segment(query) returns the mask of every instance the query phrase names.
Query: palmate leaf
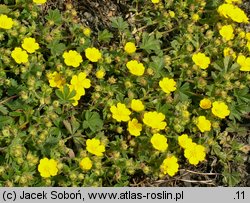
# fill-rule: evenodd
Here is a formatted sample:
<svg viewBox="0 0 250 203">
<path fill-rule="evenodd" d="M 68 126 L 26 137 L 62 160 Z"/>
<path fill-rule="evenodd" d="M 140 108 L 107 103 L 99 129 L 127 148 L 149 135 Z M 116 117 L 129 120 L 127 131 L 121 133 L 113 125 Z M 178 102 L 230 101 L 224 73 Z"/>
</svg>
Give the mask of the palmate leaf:
<svg viewBox="0 0 250 203">
<path fill-rule="evenodd" d="M 122 17 L 113 17 L 111 20 L 112 23 L 111 24 L 112 27 L 115 28 L 116 28 L 121 32 L 126 31 L 124 30 L 128 29 L 128 23 L 125 21 L 124 21 Z"/>
<path fill-rule="evenodd" d="M 50 9 L 48 12 L 48 16 L 47 14 L 45 18 L 49 21 L 50 21 L 54 22 L 56 25 L 60 25 L 62 22 L 62 20 L 60 12 L 58 9 L 52 10 Z"/>
<path fill-rule="evenodd" d="M 102 41 L 108 43 L 111 39 L 112 37 L 113 39 L 113 34 L 106 29 L 102 30 L 104 31 L 99 31 L 98 34 L 98 41 Z"/>
<path fill-rule="evenodd" d="M 160 50 L 160 45 L 161 41 L 157 39 L 156 39 L 154 35 L 149 35 L 148 33 L 144 32 L 142 36 L 142 42 L 140 46 L 141 49 L 145 50 L 148 54 L 152 53 L 152 51 L 156 53 L 157 54 Z"/>
<path fill-rule="evenodd" d="M 52 55 L 57 56 L 61 55 L 64 51 L 66 48 L 65 44 L 61 43 L 60 44 L 58 40 L 55 40 L 53 41 L 49 44 L 47 46 L 51 51 Z"/>
<path fill-rule="evenodd" d="M 61 101 L 65 103 L 67 102 L 71 102 L 73 101 L 73 97 L 76 95 L 76 91 L 75 90 L 71 91 L 70 90 L 68 86 L 66 85 L 65 85 L 62 90 L 62 91 L 57 89 L 55 92 L 58 97 Z"/>
<path fill-rule="evenodd" d="M 93 132 L 99 131 L 98 130 L 102 129 L 103 125 L 103 121 L 100 117 L 100 115 L 96 112 L 86 111 L 85 114 L 85 120 L 83 122 L 83 129 L 91 128 L 89 129 Z"/>
</svg>

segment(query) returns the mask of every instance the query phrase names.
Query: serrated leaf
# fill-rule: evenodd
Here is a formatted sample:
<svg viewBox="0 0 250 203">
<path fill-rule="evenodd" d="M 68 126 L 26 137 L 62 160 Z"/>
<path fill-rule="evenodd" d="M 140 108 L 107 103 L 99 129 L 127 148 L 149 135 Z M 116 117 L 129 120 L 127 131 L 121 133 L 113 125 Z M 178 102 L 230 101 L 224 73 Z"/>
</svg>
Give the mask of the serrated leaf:
<svg viewBox="0 0 250 203">
<path fill-rule="evenodd" d="M 153 61 L 153 62 L 150 63 L 149 66 L 150 67 L 154 69 L 155 73 L 153 77 L 156 78 L 157 78 L 161 77 L 161 73 L 164 66 L 164 61 L 163 57 L 152 56 L 154 57 L 152 57 Z"/>
<path fill-rule="evenodd" d="M 232 187 L 237 185 L 241 180 L 240 173 L 235 171 L 231 172 L 227 170 L 223 171 L 222 175 L 224 176 L 223 181 L 228 184 L 228 186 Z"/>
<path fill-rule="evenodd" d="M 57 89 L 55 92 L 59 99 L 63 102 L 70 102 L 72 101 L 74 96 L 76 95 L 76 91 L 75 90 L 71 91 L 70 90 L 68 86 L 66 85 L 65 85 L 62 90 Z"/>
<path fill-rule="evenodd" d="M 113 34 L 111 33 L 106 29 L 105 30 L 98 32 L 98 41 L 102 41 L 108 43 L 109 42 L 112 37 L 113 39 Z"/>
<path fill-rule="evenodd" d="M 57 56 L 61 55 L 65 50 L 66 48 L 65 44 L 61 43 L 60 44 L 58 40 L 55 40 L 53 41 L 49 44 L 47 46 L 51 51 L 52 55 Z"/>
<path fill-rule="evenodd" d="M 48 15 L 45 16 L 45 17 L 48 21 L 52 21 L 53 22 L 57 25 L 60 25 L 62 21 L 61 15 L 59 10 L 58 9 L 52 10 L 51 9 L 48 11 Z"/>
<path fill-rule="evenodd" d="M 124 21 L 122 17 L 113 17 L 111 20 L 112 23 L 111 24 L 112 27 L 115 28 L 116 28 L 121 32 L 126 31 L 124 30 L 128 29 L 128 23 L 125 21 Z"/>
<path fill-rule="evenodd" d="M 7 115 L 8 111 L 8 110 L 5 106 L 1 105 L 0 106 L 0 111 L 3 115 Z"/>
<path fill-rule="evenodd" d="M 142 38 L 142 42 L 140 46 L 140 48 L 144 50 L 149 54 L 153 51 L 156 53 L 160 50 L 160 40 L 156 39 L 154 35 L 150 35 L 147 33 L 143 33 Z"/>
<path fill-rule="evenodd" d="M 83 129 L 91 128 L 89 129 L 93 132 L 99 131 L 98 130 L 102 129 L 103 125 L 103 120 L 101 120 L 100 115 L 96 112 L 86 111 L 85 114 L 85 119 L 83 123 Z"/>
<path fill-rule="evenodd" d="M 191 95 L 190 91 L 190 87 L 189 83 L 185 82 L 187 83 L 185 83 L 177 89 L 176 93 L 179 95 L 181 101 L 185 101 L 188 100 L 190 95 Z"/>
<path fill-rule="evenodd" d="M 12 117 L 8 116 L 0 116 L 0 130 L 4 125 L 8 125 L 13 123 L 14 121 Z"/>
<path fill-rule="evenodd" d="M 3 4 L 0 4 L 0 14 L 8 14 L 11 10 L 8 8 L 9 7 Z"/>
</svg>

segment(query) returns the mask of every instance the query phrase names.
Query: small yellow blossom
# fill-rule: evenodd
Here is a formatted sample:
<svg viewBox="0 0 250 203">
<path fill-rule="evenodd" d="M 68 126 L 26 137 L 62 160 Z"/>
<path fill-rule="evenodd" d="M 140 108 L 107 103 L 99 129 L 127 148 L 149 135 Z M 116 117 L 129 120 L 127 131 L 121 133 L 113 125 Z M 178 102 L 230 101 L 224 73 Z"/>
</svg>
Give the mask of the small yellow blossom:
<svg viewBox="0 0 250 203">
<path fill-rule="evenodd" d="M 175 12 L 171 11 L 169 11 L 169 14 L 171 18 L 174 18 L 175 16 Z"/>
<path fill-rule="evenodd" d="M 247 32 L 245 37 L 249 42 L 250 40 L 250 31 L 248 34 Z"/>
<path fill-rule="evenodd" d="M 243 71 L 250 71 L 250 57 L 246 57 L 243 55 L 239 55 L 237 59 L 237 62 L 240 66 L 240 70 Z"/>
<path fill-rule="evenodd" d="M 193 62 L 202 69 L 207 69 L 210 63 L 210 58 L 208 57 L 203 53 L 199 53 L 201 52 L 194 54 L 192 57 Z"/>
<path fill-rule="evenodd" d="M 217 10 L 220 15 L 225 17 L 226 18 L 230 18 L 234 21 L 240 23 L 248 23 L 249 21 L 247 16 L 244 12 L 243 10 L 242 10 L 238 7 L 232 4 L 225 3 L 221 5 L 220 5 Z"/>
<path fill-rule="evenodd" d="M 80 162 L 80 164 L 79 164 L 81 169 L 84 170 L 90 170 L 91 169 L 93 164 L 92 163 L 92 162 L 89 157 L 87 157 L 83 158 Z"/>
<path fill-rule="evenodd" d="M 228 47 L 226 47 L 226 49 L 225 47 L 223 51 L 224 57 L 229 56 L 233 57 L 234 60 L 236 57 L 236 53 L 233 51 L 234 50 Z"/>
<path fill-rule="evenodd" d="M 38 4 L 42 4 L 46 3 L 47 0 L 33 0 L 34 3 Z"/>
<path fill-rule="evenodd" d="M 95 76 L 99 79 L 103 79 L 105 75 L 105 70 L 101 69 L 100 69 L 96 72 Z"/>
<path fill-rule="evenodd" d="M 134 60 L 130 60 L 132 61 L 128 61 L 126 64 L 126 67 L 129 69 L 130 73 L 131 73 L 137 76 L 142 76 L 144 74 L 145 68 L 143 64 L 138 62 L 139 61 Z"/>
<path fill-rule="evenodd" d="M 80 63 L 83 62 L 82 57 L 77 51 L 71 50 L 68 52 L 65 51 L 63 54 L 64 61 L 67 66 L 72 66 L 76 68 L 77 67 L 79 67 Z"/>
<path fill-rule="evenodd" d="M 91 33 L 91 29 L 87 27 L 88 28 L 84 28 L 83 33 L 85 36 L 90 37 Z"/>
<path fill-rule="evenodd" d="M 239 33 L 239 37 L 243 39 L 244 37 L 245 39 L 246 33 L 244 31 L 240 31 Z"/>
<path fill-rule="evenodd" d="M 216 116 L 222 119 L 229 115 L 230 114 L 230 110 L 229 110 L 227 105 L 224 102 L 220 101 L 216 101 L 212 103 L 212 113 Z"/>
<path fill-rule="evenodd" d="M 101 53 L 97 48 L 94 47 L 90 48 L 90 47 L 85 50 L 85 54 L 86 58 L 92 62 L 96 62 L 102 58 L 102 54 Z"/>
<path fill-rule="evenodd" d="M 86 148 L 88 152 L 95 155 L 100 157 L 103 156 L 103 152 L 105 152 L 105 146 L 102 144 L 101 143 L 99 139 L 93 138 L 91 139 L 87 139 L 86 144 Z"/>
<path fill-rule="evenodd" d="M 198 14 L 193 14 L 192 16 L 192 20 L 195 22 L 197 22 L 200 18 Z"/>
<path fill-rule="evenodd" d="M 119 122 L 123 121 L 125 122 L 130 120 L 130 116 L 131 112 L 130 111 L 125 105 L 126 104 L 118 103 L 117 106 L 113 105 L 114 106 L 111 106 L 110 110 L 112 114 L 112 116 L 115 120 Z"/>
<path fill-rule="evenodd" d="M 162 152 L 166 151 L 168 147 L 167 140 L 167 139 L 164 135 L 158 133 L 154 134 L 151 138 L 151 142 L 154 148 Z"/>
<path fill-rule="evenodd" d="M 143 101 L 141 101 L 138 99 L 133 99 L 131 102 L 131 107 L 133 111 L 139 112 L 144 110 L 144 106 L 142 102 Z"/>
<path fill-rule="evenodd" d="M 136 47 L 134 43 L 132 42 L 127 42 L 124 47 L 125 52 L 129 53 L 127 54 L 132 54 L 136 51 Z"/>
<path fill-rule="evenodd" d="M 167 174 L 172 177 L 173 176 L 178 172 L 179 166 L 177 158 L 175 156 L 171 156 L 169 157 L 168 157 L 165 159 L 164 160 L 161 166 L 162 167 L 160 167 L 164 174 Z"/>
<path fill-rule="evenodd" d="M 234 33 L 233 33 L 234 31 L 232 25 L 224 25 L 226 26 L 222 26 L 222 27 L 219 31 L 220 35 L 222 36 L 225 41 L 228 41 L 233 39 L 234 37 Z"/>
<path fill-rule="evenodd" d="M 165 129 L 165 128 L 167 124 L 164 120 L 165 119 L 165 115 L 161 113 L 159 113 L 155 111 L 153 112 L 148 112 L 144 114 L 143 120 L 144 124 L 146 124 L 148 126 L 153 128 L 154 129 L 162 130 Z"/>
<path fill-rule="evenodd" d="M 178 137 L 178 143 L 181 147 L 185 149 L 189 147 L 191 144 L 192 143 L 193 143 L 191 138 L 189 138 L 187 134 L 182 134 L 182 135 Z"/>
<path fill-rule="evenodd" d="M 159 0 L 151 0 L 151 2 L 155 4 L 155 3 L 159 3 L 161 1 Z"/>
<path fill-rule="evenodd" d="M 0 30 L 1 28 L 4 29 L 11 29 L 14 23 L 11 17 L 10 19 L 7 15 L 1 14 L 0 15 Z"/>
<path fill-rule="evenodd" d="M 201 145 L 197 145 L 196 143 L 192 143 L 191 145 L 184 150 L 184 156 L 188 159 L 189 163 L 193 165 L 197 165 L 200 161 L 204 161 L 205 159 L 206 154 L 205 151 L 205 147 Z"/>
<path fill-rule="evenodd" d="M 212 104 L 210 100 L 206 98 L 205 98 L 201 100 L 199 105 L 201 105 L 199 106 L 203 109 L 210 109 L 211 108 L 211 104 Z"/>
<path fill-rule="evenodd" d="M 131 135 L 135 136 L 139 136 L 141 131 L 142 131 L 142 124 L 138 122 L 138 120 L 134 118 L 134 119 L 131 120 L 133 121 L 129 121 L 128 124 L 128 130 L 130 134 Z"/>
<path fill-rule="evenodd" d="M 22 44 L 22 48 L 24 49 L 29 53 L 33 53 L 38 49 L 40 48 L 38 43 L 36 43 L 36 40 L 34 38 L 28 37 L 24 39 Z"/>
<path fill-rule="evenodd" d="M 172 79 L 166 78 L 168 77 L 164 77 L 160 82 L 159 80 L 159 85 L 164 92 L 168 94 L 171 92 L 172 92 L 176 90 L 176 82 Z"/>
<path fill-rule="evenodd" d="M 211 122 L 208 120 L 207 120 L 205 116 L 199 116 L 197 120 L 197 123 L 196 124 L 199 129 L 201 132 L 210 131 L 211 129 Z"/>
<path fill-rule="evenodd" d="M 39 164 L 38 167 L 38 171 L 39 171 L 41 176 L 45 178 L 49 178 L 49 177 L 57 175 L 58 172 L 57 163 L 54 159 L 42 158 L 44 159 L 41 159 Z"/>
<path fill-rule="evenodd" d="M 20 64 L 23 63 L 27 63 L 28 61 L 28 55 L 26 51 L 21 49 L 20 47 L 16 47 L 11 53 L 12 58 L 16 61 L 16 63 Z"/>
<path fill-rule="evenodd" d="M 59 73 L 55 71 L 52 73 L 48 73 L 47 76 L 48 79 L 51 87 L 53 87 L 62 88 L 66 82 L 66 79 Z"/>
</svg>

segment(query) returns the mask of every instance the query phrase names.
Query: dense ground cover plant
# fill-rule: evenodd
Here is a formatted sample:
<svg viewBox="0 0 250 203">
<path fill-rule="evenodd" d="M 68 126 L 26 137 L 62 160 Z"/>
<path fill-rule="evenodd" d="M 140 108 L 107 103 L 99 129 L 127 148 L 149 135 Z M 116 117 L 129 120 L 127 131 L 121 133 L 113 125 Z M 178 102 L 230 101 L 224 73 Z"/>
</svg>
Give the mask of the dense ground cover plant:
<svg viewBox="0 0 250 203">
<path fill-rule="evenodd" d="M 242 27 L 250 22 L 248 17 L 240 7 L 241 0 L 210 1 L 198 0 L 175 1 L 167 0 L 129 1 L 130 16 L 127 21 L 120 16 L 111 18 L 110 27 L 96 32 L 82 23 L 70 0 L 65 2 L 64 10 L 46 8 L 47 0 L 6 0 L 0 6 L 0 130 L 0 185 L 5 186 L 124 186 L 137 184 L 141 181 L 153 184 L 159 182 L 166 186 L 176 185 L 185 179 L 195 178 L 196 182 L 211 185 L 244 185 L 243 179 L 246 175 L 245 162 L 249 147 L 246 143 L 247 133 L 245 117 L 249 112 L 250 33 Z"/>
</svg>

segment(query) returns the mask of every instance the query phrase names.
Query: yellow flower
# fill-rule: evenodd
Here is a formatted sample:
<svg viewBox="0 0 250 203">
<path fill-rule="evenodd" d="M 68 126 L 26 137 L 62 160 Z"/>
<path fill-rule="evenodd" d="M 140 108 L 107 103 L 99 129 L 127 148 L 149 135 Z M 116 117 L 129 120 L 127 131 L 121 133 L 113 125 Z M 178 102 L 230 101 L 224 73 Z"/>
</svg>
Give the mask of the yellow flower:
<svg viewBox="0 0 250 203">
<path fill-rule="evenodd" d="M 250 41 L 248 41 L 246 47 L 247 45 L 247 47 L 250 52 Z"/>
<path fill-rule="evenodd" d="M 111 106 L 110 111 L 112 112 L 112 116 L 115 120 L 119 122 L 124 121 L 125 121 L 125 122 L 130 120 L 130 119 L 129 115 L 131 114 L 130 110 L 124 105 L 126 104 L 119 103 L 118 102 L 117 107 L 115 105 Z"/>
<path fill-rule="evenodd" d="M 177 173 L 179 168 L 179 164 L 176 162 L 178 161 L 176 157 L 174 156 L 170 156 L 172 157 L 168 157 L 165 159 L 164 160 L 161 166 L 162 167 L 160 167 L 164 174 L 167 174 L 172 177 L 173 176 Z"/>
<path fill-rule="evenodd" d="M 237 63 L 241 66 L 240 69 L 242 71 L 250 71 L 250 57 L 246 57 L 243 55 L 239 55 L 237 59 Z"/>
<path fill-rule="evenodd" d="M 75 91 L 81 96 L 85 95 L 85 89 L 87 89 L 91 86 L 90 81 L 90 80 L 86 78 L 86 73 L 82 72 L 77 75 L 73 75 L 71 80 L 70 83 Z"/>
<path fill-rule="evenodd" d="M 12 57 L 16 62 L 16 63 L 20 64 L 23 63 L 27 63 L 28 61 L 28 56 L 27 52 L 23 50 L 19 47 L 17 47 L 12 51 L 11 55 Z"/>
<path fill-rule="evenodd" d="M 79 165 L 81 166 L 79 167 L 83 170 L 90 170 L 92 167 L 92 162 L 89 157 L 86 157 L 82 159 Z"/>
<path fill-rule="evenodd" d="M 201 100 L 199 105 L 201 105 L 199 106 L 203 109 L 210 109 L 211 107 L 211 101 L 209 99 L 205 98 Z"/>
<path fill-rule="evenodd" d="M 157 133 L 153 135 L 151 139 L 151 142 L 154 148 L 162 152 L 166 151 L 168 147 L 167 140 L 167 139 L 164 135 Z"/>
<path fill-rule="evenodd" d="M 100 58 L 101 60 L 102 55 L 100 51 L 97 49 L 93 47 L 94 48 L 88 48 L 85 50 L 85 54 L 86 58 L 90 60 L 92 62 L 97 62 Z"/>
<path fill-rule="evenodd" d="M 246 33 L 245 39 L 246 38 L 249 42 L 250 40 L 250 33 Z"/>
<path fill-rule="evenodd" d="M 131 120 L 133 121 L 129 121 L 128 124 L 128 130 L 131 135 L 135 136 L 139 136 L 141 131 L 142 131 L 142 124 L 138 122 L 138 120 L 134 118 L 134 119 Z"/>
<path fill-rule="evenodd" d="M 131 54 L 135 52 L 136 51 L 136 47 L 134 43 L 132 42 L 127 42 L 124 47 L 125 52 L 128 52 L 126 53 Z"/>
<path fill-rule="evenodd" d="M 48 73 L 47 76 L 48 79 L 51 87 L 53 87 L 62 88 L 66 82 L 65 78 L 59 73 L 55 71 L 56 72 L 50 73 Z"/>
<path fill-rule="evenodd" d="M 57 163 L 54 159 L 42 158 L 44 159 L 41 159 L 39 164 L 38 167 L 38 171 L 39 171 L 41 176 L 45 178 L 49 178 L 49 177 L 57 175 L 58 172 Z"/>
<path fill-rule="evenodd" d="M 174 18 L 175 16 L 175 12 L 171 11 L 169 11 L 169 14 L 171 18 Z"/>
<path fill-rule="evenodd" d="M 199 53 L 201 52 L 198 53 L 193 55 L 192 58 L 193 62 L 202 69 L 204 69 L 208 68 L 208 67 L 210 63 L 210 58 L 205 55 L 204 53 Z"/>
<path fill-rule="evenodd" d="M 151 0 L 151 2 L 155 4 L 155 3 L 159 3 L 161 1 L 159 0 Z"/>
<path fill-rule="evenodd" d="M 65 51 L 63 54 L 64 61 L 67 66 L 72 66 L 76 68 L 77 67 L 79 67 L 80 63 L 83 62 L 82 57 L 77 51 L 71 50 L 68 52 Z"/>
<path fill-rule="evenodd" d="M 234 4 L 223 4 L 219 6 L 218 10 L 217 10 L 220 15 L 225 17 L 226 18 L 230 18 L 234 21 L 240 23 L 248 23 L 248 18 L 246 14 L 245 14 L 243 10 L 242 11 L 239 7 L 232 5 Z"/>
<path fill-rule="evenodd" d="M 224 57 L 228 56 L 232 56 L 234 60 L 236 57 L 236 53 L 232 50 L 234 49 L 232 49 L 228 47 L 223 50 Z"/>
<path fill-rule="evenodd" d="M 242 3 L 242 1 L 240 0 L 225 0 L 225 2 L 230 4 L 235 3 Z"/>
<path fill-rule="evenodd" d="M 245 39 L 246 33 L 244 31 L 240 31 L 239 33 L 239 37 L 243 39 L 244 37 Z"/>
<path fill-rule="evenodd" d="M 83 32 L 85 36 L 90 37 L 91 33 L 91 29 L 89 28 L 84 28 Z"/>
<path fill-rule="evenodd" d="M 146 125 L 155 129 L 161 130 L 165 129 L 165 128 L 167 124 L 168 123 L 164 122 L 165 116 L 164 114 L 156 112 L 156 111 L 152 112 L 148 112 L 144 114 L 143 121 L 145 125 L 146 123 Z"/>
<path fill-rule="evenodd" d="M 102 144 L 101 143 L 99 139 L 94 138 L 92 139 L 87 139 L 86 144 L 86 148 L 88 152 L 100 157 L 101 156 L 103 156 L 103 152 L 105 152 L 105 146 Z"/>
<path fill-rule="evenodd" d="M 160 82 L 159 80 L 159 85 L 164 92 L 168 94 L 171 92 L 172 92 L 176 90 L 176 82 L 172 79 L 166 78 L 168 77 L 164 77 Z"/>
<path fill-rule="evenodd" d="M 34 3 L 38 4 L 42 4 L 46 3 L 47 0 L 33 0 Z"/>
<path fill-rule="evenodd" d="M 100 69 L 96 72 L 95 76 L 99 79 L 103 79 L 105 75 L 105 70 L 101 69 Z"/>
<path fill-rule="evenodd" d="M 195 22 L 197 22 L 200 18 L 198 14 L 193 14 L 192 16 L 192 20 Z"/>
<path fill-rule="evenodd" d="M 143 101 L 141 101 L 138 99 L 133 99 L 131 102 L 131 106 L 132 110 L 133 110 L 137 112 L 143 111 L 144 110 L 144 106 L 142 102 Z"/>
<path fill-rule="evenodd" d="M 133 60 L 129 61 L 126 63 L 126 65 L 130 72 L 131 73 L 137 76 L 142 76 L 144 73 L 145 68 L 143 64 L 138 62 L 139 61 Z"/>
<path fill-rule="evenodd" d="M 14 23 L 11 17 L 10 19 L 7 15 L 1 14 L 0 15 L 0 30 L 1 28 L 6 29 L 11 29 Z"/>
<path fill-rule="evenodd" d="M 230 114 L 230 110 L 229 110 L 227 105 L 224 102 L 220 101 L 215 101 L 214 103 L 213 101 L 212 108 L 212 113 L 216 116 L 223 119 L 224 118 Z"/>
<path fill-rule="evenodd" d="M 205 152 L 205 148 L 201 145 L 197 145 L 196 143 L 192 143 L 191 145 L 184 150 L 184 155 L 188 160 L 190 164 L 195 165 L 196 165 L 201 161 L 205 160 L 206 153 Z"/>
<path fill-rule="evenodd" d="M 193 143 L 191 138 L 189 138 L 187 134 L 183 134 L 180 136 L 178 136 L 178 143 L 181 147 L 185 149 L 191 145 L 191 143 Z"/>
<path fill-rule="evenodd" d="M 29 37 L 27 38 L 26 38 L 23 40 L 22 47 L 24 49 L 29 53 L 33 53 L 38 49 L 40 48 L 38 43 L 36 43 L 35 39 L 30 37 Z"/>
<path fill-rule="evenodd" d="M 234 9 L 230 12 L 229 10 L 228 12 L 228 16 L 234 21 L 240 23 L 248 23 L 249 21 L 247 16 L 244 11 L 239 8 L 240 7 L 234 6 Z"/>
<path fill-rule="evenodd" d="M 233 39 L 234 37 L 234 33 L 233 33 L 234 31 L 232 26 L 230 25 L 224 25 L 226 26 L 222 26 L 222 27 L 219 31 L 220 35 L 222 36 L 224 40 L 228 41 Z"/>
<path fill-rule="evenodd" d="M 199 116 L 197 120 L 197 123 L 196 124 L 199 129 L 201 132 L 210 131 L 211 129 L 211 122 L 208 120 L 207 120 L 205 116 Z"/>
</svg>

